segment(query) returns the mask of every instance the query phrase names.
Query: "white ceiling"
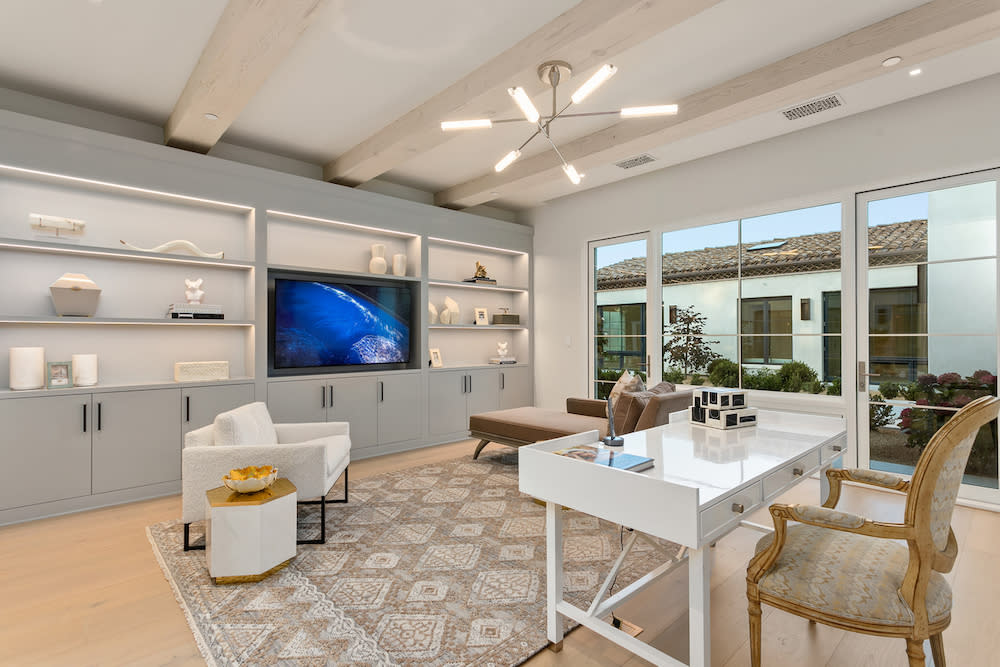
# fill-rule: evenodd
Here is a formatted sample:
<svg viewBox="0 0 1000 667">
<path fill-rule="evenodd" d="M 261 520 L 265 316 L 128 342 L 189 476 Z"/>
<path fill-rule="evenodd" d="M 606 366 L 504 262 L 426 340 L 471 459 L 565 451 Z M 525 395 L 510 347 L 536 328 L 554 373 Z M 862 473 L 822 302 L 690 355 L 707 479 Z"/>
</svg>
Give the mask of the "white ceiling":
<svg viewBox="0 0 1000 667">
<path fill-rule="evenodd" d="M 576 0 L 504 0 L 330 0 L 225 134 L 224 141 L 323 165 L 450 85 L 576 4 Z M 0 86 L 161 125 L 169 116 L 221 14 L 227 0 L 0 0 Z M 626 106 L 671 102 L 921 4 L 921 0 L 726 0 L 613 59 L 619 73 L 576 111 L 608 110 Z M 909 62 L 872 80 L 840 90 L 846 107 L 792 123 L 774 112 L 646 151 L 658 159 L 656 163 L 626 172 L 610 165 L 590 169 L 581 188 L 592 187 L 951 86 L 1000 71 L 1000 39 L 924 62 L 921 77 L 908 76 Z M 487 173 L 503 154 L 520 144 L 530 133 L 526 124 L 512 123 L 473 133 L 464 133 L 395 167 L 382 178 L 434 192 Z M 514 208 L 530 207 L 578 190 L 562 180 L 517 192 L 493 203 Z M 555 143 L 582 136 L 618 121 L 614 118 L 561 119 L 552 125 Z M 559 92 L 562 100 L 591 72 L 580 72 Z M 524 154 L 550 149 L 537 137 Z M 498 118 L 519 116 L 512 102 L 509 109 L 496 109 Z M 545 111 L 551 99 L 545 93 L 534 100 Z"/>
</svg>

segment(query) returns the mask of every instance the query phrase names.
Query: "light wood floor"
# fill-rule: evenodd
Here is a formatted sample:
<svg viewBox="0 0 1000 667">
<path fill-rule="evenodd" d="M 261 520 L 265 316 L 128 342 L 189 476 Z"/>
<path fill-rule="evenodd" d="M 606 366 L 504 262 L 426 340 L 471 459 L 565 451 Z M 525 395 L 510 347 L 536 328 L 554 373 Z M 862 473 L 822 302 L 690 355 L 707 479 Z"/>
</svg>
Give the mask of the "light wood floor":
<svg viewBox="0 0 1000 667">
<path fill-rule="evenodd" d="M 203 665 L 186 622 L 152 554 L 143 528 L 150 524 L 180 517 L 180 496 L 158 499 L 0 528 L 0 665 L 114 666 L 119 665 Z M 954 590 L 953 623 L 943 636 L 949 665 L 962 667 L 1000 665 L 1000 514 L 958 507 L 953 524 L 961 549 L 955 569 L 947 576 Z M 904 642 L 852 634 L 808 622 L 764 607 L 764 665 L 872 667 L 905 666 Z M 719 542 L 713 553 L 712 604 L 712 665 L 739 667 L 749 664 L 744 571 L 759 534 L 740 528 Z M 687 661 L 686 568 L 682 567 L 622 607 L 619 615 L 646 629 L 639 637 Z M 533 667 L 558 666 L 639 665 L 648 664 L 582 627 L 567 635 L 562 653 L 543 651 L 527 663 Z M 355 462 L 351 466 L 352 480 L 397 469 L 453 458 L 471 452 L 474 444 L 465 442 Z M 882 520 L 900 520 L 903 496 L 853 488 L 846 489 L 841 507 Z M 814 503 L 819 493 L 816 480 L 801 483 L 785 501 Z M 759 514 L 751 519 L 764 524 L 768 518 Z"/>
</svg>

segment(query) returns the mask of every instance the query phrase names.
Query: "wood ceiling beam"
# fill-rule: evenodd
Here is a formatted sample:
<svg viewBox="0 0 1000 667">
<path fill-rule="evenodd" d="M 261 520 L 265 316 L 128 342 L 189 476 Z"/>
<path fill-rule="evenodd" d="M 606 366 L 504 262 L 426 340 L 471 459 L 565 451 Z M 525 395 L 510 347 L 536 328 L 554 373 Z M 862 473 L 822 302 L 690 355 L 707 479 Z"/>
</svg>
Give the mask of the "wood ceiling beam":
<svg viewBox="0 0 1000 667">
<path fill-rule="evenodd" d="M 368 181 L 414 157 L 455 137 L 440 130 L 440 121 L 449 119 L 494 117 L 500 111 L 508 112 L 512 106 L 505 89 L 519 84 L 532 96 L 547 88 L 536 76 L 539 63 L 553 59 L 566 60 L 581 73 L 718 3 L 721 0 L 583 0 L 578 4 L 446 89 L 347 151 L 324 167 L 324 179 L 341 184 L 355 185 Z"/>
<path fill-rule="evenodd" d="M 893 55 L 903 57 L 903 65 L 918 63 L 1000 36 L 1000 0 L 936 0 L 681 99 L 677 116 L 620 121 L 608 127 L 558 146 L 562 154 L 581 172 L 602 165 L 609 164 L 661 146 L 767 112 L 775 111 L 884 74 L 882 60 Z M 500 173 L 491 172 L 435 194 L 436 205 L 458 208 L 480 204 L 522 189 L 565 177 L 554 151 L 549 150 L 518 161 Z"/>
<path fill-rule="evenodd" d="M 164 140 L 167 145 L 205 154 L 216 144 L 264 82 L 289 53 L 301 35 L 313 21 L 327 0 L 230 0 L 219 20 L 184 88 L 164 128 Z M 218 120 L 208 120 L 205 113 L 216 114 Z"/>
</svg>

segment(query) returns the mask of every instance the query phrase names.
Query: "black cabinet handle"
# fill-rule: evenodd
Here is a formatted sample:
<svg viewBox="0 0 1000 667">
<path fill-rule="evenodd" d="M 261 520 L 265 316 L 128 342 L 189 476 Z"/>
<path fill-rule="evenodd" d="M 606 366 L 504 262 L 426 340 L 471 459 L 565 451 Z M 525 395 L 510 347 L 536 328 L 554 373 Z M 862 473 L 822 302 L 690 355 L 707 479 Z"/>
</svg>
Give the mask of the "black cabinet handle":
<svg viewBox="0 0 1000 667">
<path fill-rule="evenodd" d="M 102 431 L 102 403 L 98 401 L 97 410 L 97 431 Z"/>
<path fill-rule="evenodd" d="M 322 408 L 326 408 L 326 387 L 321 387 L 321 406 Z"/>
<path fill-rule="evenodd" d="M 379 402 L 383 402 L 384 400 L 384 383 L 381 381 L 378 382 L 379 394 Z"/>
<path fill-rule="evenodd" d="M 467 375 L 463 375 L 462 380 L 462 392 L 463 394 L 468 392 L 468 377 Z"/>
<path fill-rule="evenodd" d="M 334 389 L 333 385 L 329 385 L 328 387 L 329 391 L 329 406 L 332 408 L 334 405 Z"/>
<path fill-rule="evenodd" d="M 82 419 L 83 427 L 83 432 L 86 433 L 87 431 L 87 406 L 85 403 L 82 407 L 82 411 L 83 415 Z"/>
<path fill-rule="evenodd" d="M 503 372 L 501 372 L 500 375 L 500 389 L 503 390 L 505 389 L 505 377 Z"/>
<path fill-rule="evenodd" d="M 190 414 L 190 394 L 185 397 L 185 412 L 186 410 L 185 421 L 189 423 L 191 419 Z"/>
</svg>

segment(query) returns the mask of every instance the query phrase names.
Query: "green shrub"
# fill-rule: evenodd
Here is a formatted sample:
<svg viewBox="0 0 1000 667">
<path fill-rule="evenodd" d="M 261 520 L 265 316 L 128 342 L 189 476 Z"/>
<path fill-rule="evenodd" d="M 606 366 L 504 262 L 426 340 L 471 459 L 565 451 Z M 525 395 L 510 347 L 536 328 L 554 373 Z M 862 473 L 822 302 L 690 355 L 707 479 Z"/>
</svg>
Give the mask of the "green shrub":
<svg viewBox="0 0 1000 667">
<path fill-rule="evenodd" d="M 692 374 L 689 384 L 696 386 L 704 385 L 706 378 L 700 374 Z"/>
<path fill-rule="evenodd" d="M 671 368 L 663 373 L 663 380 L 676 384 L 683 383 L 685 376 L 682 370 L 674 368 Z"/>
<path fill-rule="evenodd" d="M 804 383 L 802 389 L 806 392 L 813 394 L 818 394 L 822 392 L 824 387 L 823 383 L 822 383 L 817 380 Z"/>
<path fill-rule="evenodd" d="M 879 392 L 886 400 L 890 400 L 894 399 L 900 395 L 903 389 L 900 384 L 893 382 L 885 382 L 879 385 Z"/>
<path fill-rule="evenodd" d="M 712 384 L 717 387 L 737 387 L 739 384 L 739 368 L 737 363 L 728 359 L 720 358 L 712 361 L 708 366 L 709 378 Z"/>
<path fill-rule="evenodd" d="M 797 361 L 793 361 L 783 364 L 780 368 L 778 372 L 781 382 L 781 391 L 797 393 L 802 391 L 806 383 L 817 382 L 817 373 L 805 363 Z"/>
<path fill-rule="evenodd" d="M 744 389 L 750 389 L 776 391 L 781 391 L 782 385 L 782 380 L 778 373 L 770 369 L 764 368 L 753 371 L 744 370 L 742 384 Z"/>
<path fill-rule="evenodd" d="M 876 404 L 873 402 L 885 400 L 880 393 L 875 393 L 870 396 L 869 413 L 869 425 L 870 431 L 875 431 L 879 428 L 893 424 L 896 420 L 894 416 L 892 405 Z"/>
</svg>

